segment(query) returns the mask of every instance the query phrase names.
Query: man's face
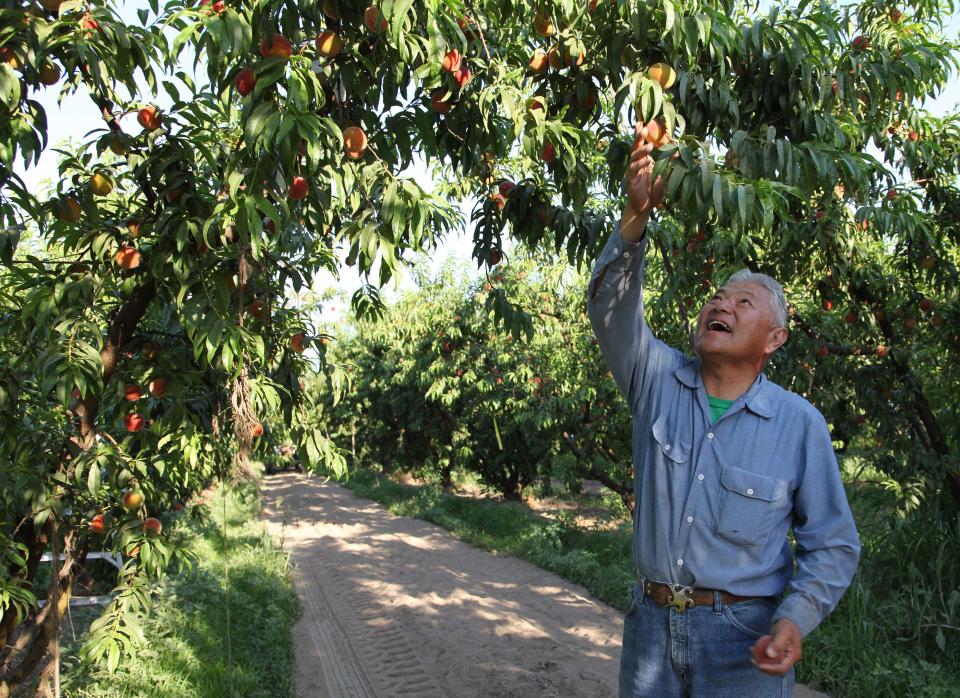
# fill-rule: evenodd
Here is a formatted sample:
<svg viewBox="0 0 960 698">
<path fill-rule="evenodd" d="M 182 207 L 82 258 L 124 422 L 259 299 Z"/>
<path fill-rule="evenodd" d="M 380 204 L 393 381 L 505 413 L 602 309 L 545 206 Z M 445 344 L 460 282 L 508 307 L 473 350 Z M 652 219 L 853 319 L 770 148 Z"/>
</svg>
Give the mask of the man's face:
<svg viewBox="0 0 960 698">
<path fill-rule="evenodd" d="M 749 282 L 736 282 L 728 284 L 717 291 L 700 312 L 694 337 L 694 349 L 701 359 L 708 360 L 712 358 L 740 360 L 748 364 L 763 363 L 766 355 L 771 353 L 785 341 L 785 332 L 775 327 L 770 291 L 758 284 Z"/>
</svg>

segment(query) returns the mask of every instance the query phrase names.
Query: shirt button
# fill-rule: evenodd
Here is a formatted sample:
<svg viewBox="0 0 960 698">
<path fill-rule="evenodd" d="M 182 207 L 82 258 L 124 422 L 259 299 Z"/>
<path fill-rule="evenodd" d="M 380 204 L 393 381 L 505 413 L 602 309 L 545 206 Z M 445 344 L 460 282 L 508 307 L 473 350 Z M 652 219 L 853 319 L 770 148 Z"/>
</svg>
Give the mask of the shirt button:
<svg viewBox="0 0 960 698">
<path fill-rule="evenodd" d="M 688 524 L 692 523 L 693 521 L 694 520 L 692 516 L 688 516 L 686 520 Z"/>
<path fill-rule="evenodd" d="M 747 494 L 749 495 L 753 495 L 754 494 L 754 490 L 752 488 L 748 488 L 747 490 Z"/>
<path fill-rule="evenodd" d="M 615 255 L 619 254 L 620 251 L 619 248 L 615 248 L 617 247 L 613 248 L 613 252 Z"/>
<path fill-rule="evenodd" d="M 683 566 L 684 562 L 683 559 L 678 559 L 677 561 L 677 565 L 679 566 Z"/>
<path fill-rule="evenodd" d="M 664 446 L 664 451 L 669 451 L 671 448 L 672 447 L 668 444 Z"/>
<path fill-rule="evenodd" d="M 696 477 L 698 477 L 698 480 L 702 481 L 704 479 L 704 475 L 702 474 L 700 474 Z"/>
<path fill-rule="evenodd" d="M 713 439 L 714 438 L 714 434 L 711 432 L 707 434 L 707 438 L 709 439 Z"/>
</svg>

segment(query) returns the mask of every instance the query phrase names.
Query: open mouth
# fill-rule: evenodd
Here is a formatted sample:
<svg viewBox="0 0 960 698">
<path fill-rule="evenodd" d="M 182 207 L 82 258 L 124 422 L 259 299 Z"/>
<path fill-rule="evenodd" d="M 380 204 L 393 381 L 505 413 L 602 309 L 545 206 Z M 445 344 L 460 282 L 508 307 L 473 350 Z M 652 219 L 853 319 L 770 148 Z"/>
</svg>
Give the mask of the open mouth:
<svg viewBox="0 0 960 698">
<path fill-rule="evenodd" d="M 720 332 L 731 333 L 730 327 L 725 323 L 721 321 L 717 320 L 713 320 L 708 323 L 707 328 L 708 331 L 715 331 Z"/>
</svg>

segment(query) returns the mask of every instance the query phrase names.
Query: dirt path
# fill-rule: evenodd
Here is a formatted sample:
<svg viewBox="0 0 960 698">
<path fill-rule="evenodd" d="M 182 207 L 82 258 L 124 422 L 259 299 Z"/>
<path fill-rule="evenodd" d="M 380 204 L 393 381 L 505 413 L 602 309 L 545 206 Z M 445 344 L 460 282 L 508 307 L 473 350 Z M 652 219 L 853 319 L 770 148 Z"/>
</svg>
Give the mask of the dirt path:
<svg viewBox="0 0 960 698">
<path fill-rule="evenodd" d="M 357 497 L 344 488 L 299 474 L 280 474 L 265 480 L 265 516 L 270 532 L 293 554 L 294 580 L 305 610 L 295 629 L 298 697 L 305 698 L 346 698 L 371 696 L 575 698 L 615 696 L 622 614 L 591 598 L 585 590 L 521 560 L 492 555 L 463 543 L 444 530 L 427 522 L 394 516 L 375 503 Z M 814 695 L 797 691 L 797 697 Z"/>
</svg>

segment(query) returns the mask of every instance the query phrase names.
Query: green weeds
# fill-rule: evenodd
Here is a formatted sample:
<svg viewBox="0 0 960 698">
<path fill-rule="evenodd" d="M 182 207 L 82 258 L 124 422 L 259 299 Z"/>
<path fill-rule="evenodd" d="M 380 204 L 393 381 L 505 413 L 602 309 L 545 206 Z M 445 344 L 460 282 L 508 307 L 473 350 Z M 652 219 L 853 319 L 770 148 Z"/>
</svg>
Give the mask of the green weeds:
<svg viewBox="0 0 960 698">
<path fill-rule="evenodd" d="M 146 642 L 136 655 L 111 675 L 74 657 L 78 646 L 68 643 L 63 650 L 64 697 L 73 698 L 104 698 L 146 696 L 177 698 L 277 697 L 292 696 L 293 657 L 292 628 L 300 611 L 284 553 L 274 548 L 258 519 L 258 503 L 250 487 L 241 487 L 226 494 L 226 535 L 224 539 L 224 501 L 219 491 L 205 504 L 185 511 L 174 533 L 197 554 L 198 562 L 191 571 L 159 581 L 151 614 L 145 622 Z M 226 604 L 228 595 L 230 618 L 228 634 Z M 69 641 L 72 635 L 65 630 L 64 641 Z M 74 611 L 74 621 L 84 620 Z"/>
</svg>

